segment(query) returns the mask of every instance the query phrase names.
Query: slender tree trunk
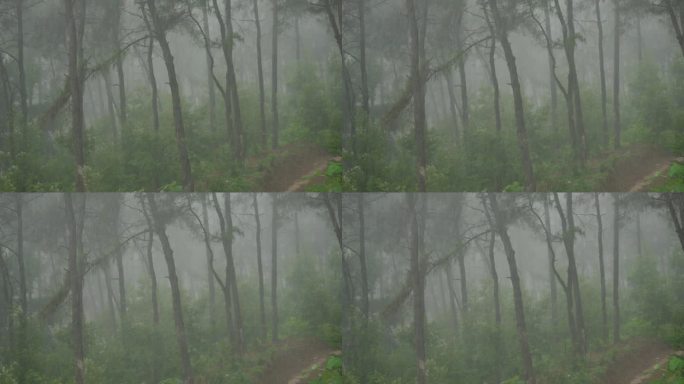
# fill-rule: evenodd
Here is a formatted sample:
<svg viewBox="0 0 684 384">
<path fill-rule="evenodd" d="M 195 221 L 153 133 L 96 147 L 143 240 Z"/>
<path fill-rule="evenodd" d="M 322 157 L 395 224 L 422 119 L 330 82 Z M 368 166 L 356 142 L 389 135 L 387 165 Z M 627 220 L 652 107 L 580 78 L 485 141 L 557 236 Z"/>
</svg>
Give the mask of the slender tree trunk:
<svg viewBox="0 0 684 384">
<path fill-rule="evenodd" d="M 524 377 L 530 384 L 535 384 L 536 381 L 527 333 L 527 328 L 525 318 L 521 284 L 517 269 L 517 264 L 513 247 L 509 236 L 507 230 L 503 213 L 499 209 L 496 194 L 489 193 L 489 199 L 497 232 L 502 241 L 508 262 L 513 290 L 517 330 L 520 347 L 521 358 L 523 363 Z M 490 0 L 490 2 L 495 2 L 495 0 Z"/>
<path fill-rule="evenodd" d="M 527 191 L 532 191 L 536 190 L 536 183 L 531 159 L 529 151 L 529 143 L 524 113 L 524 103 L 517 67 L 516 60 L 508 36 L 508 32 L 505 28 L 506 23 L 499 12 L 497 0 L 488 0 L 490 5 L 497 30 L 498 38 L 502 44 L 511 80 L 511 86 L 513 91 L 516 126 L 517 135 L 523 171 L 525 178 L 525 186 Z"/>
<path fill-rule="evenodd" d="M 235 350 L 240 356 L 244 350 L 244 336 L 240 303 L 233 253 L 233 241 L 234 231 L 232 219 L 232 210 L 229 192 L 224 195 L 225 218 L 221 211 L 219 203 L 215 193 L 212 194 L 217 214 L 222 235 L 222 243 L 226 259 L 225 276 L 226 291 L 231 292 L 231 300 L 235 325 L 236 339 Z"/>
<path fill-rule="evenodd" d="M 445 273 L 447 281 L 447 285 L 449 292 L 449 299 L 454 329 L 454 335 L 458 335 L 459 329 L 460 329 L 458 319 L 458 310 L 456 300 L 456 291 L 453 283 L 454 279 L 453 275 L 451 262 L 449 261 L 445 267 Z"/>
<path fill-rule="evenodd" d="M 366 121 L 370 118 L 370 100 L 368 78 L 367 61 L 366 38 L 366 0 L 358 0 L 360 29 L 360 53 L 359 62 L 361 69 L 362 103 Z M 367 124 L 363 128 L 368 129 Z"/>
<path fill-rule="evenodd" d="M 160 216 L 154 196 L 148 193 L 147 198 L 154 227 L 161 243 L 168 271 L 171 288 L 174 319 L 177 342 L 179 346 L 182 370 L 184 379 L 184 384 L 193 384 L 194 381 L 187 340 L 186 330 L 183 317 L 180 286 L 177 274 L 173 252 L 169 239 L 166 233 L 166 224 Z"/>
<path fill-rule="evenodd" d="M 118 142 L 117 117 L 116 117 L 114 96 L 112 90 L 112 82 L 110 70 L 109 68 L 105 68 L 102 75 L 105 85 L 105 90 L 107 98 L 107 110 L 112 138 L 114 142 Z"/>
<path fill-rule="evenodd" d="M 366 242 L 365 235 L 366 237 L 365 220 L 365 209 L 364 194 L 360 192 L 357 197 L 359 216 L 359 260 L 361 269 L 362 291 L 362 312 L 366 320 L 369 318 L 369 290 L 367 273 L 366 252 L 365 244 Z"/>
<path fill-rule="evenodd" d="M 69 80 L 71 107 L 72 142 L 75 160 L 75 170 L 76 192 L 85 192 L 87 188 L 86 185 L 85 162 L 85 133 L 83 103 L 83 72 L 82 58 L 83 50 L 82 46 L 83 34 L 83 20 L 86 15 L 80 13 L 85 11 L 84 0 L 64 0 L 67 25 L 67 33 Z"/>
<path fill-rule="evenodd" d="M 279 147 L 279 130 L 278 107 L 278 53 L 279 17 L 279 9 L 278 0 L 272 0 L 272 85 L 271 107 L 272 119 L 272 148 L 275 149 Z"/>
<path fill-rule="evenodd" d="M 599 264 L 600 279 L 601 291 L 601 300 L 602 322 L 602 327 L 601 334 L 604 342 L 608 342 L 608 328 L 607 319 L 606 296 L 606 290 L 605 271 L 604 258 L 603 235 L 603 229 L 602 216 L 599 199 L 599 194 L 594 192 L 594 197 L 597 221 L 597 234 L 598 242 Z"/>
<path fill-rule="evenodd" d="M 15 206 L 17 217 L 17 252 L 16 250 L 17 263 L 19 270 L 20 303 L 22 311 L 22 318 L 26 318 L 28 315 L 28 298 L 25 265 L 23 223 L 23 196 L 20 194 L 15 194 Z"/>
<path fill-rule="evenodd" d="M 554 275 L 554 252 L 552 243 L 547 240 L 547 254 L 549 261 L 548 273 L 549 273 L 550 294 L 551 298 L 551 318 L 552 326 L 554 329 L 558 321 L 557 304 L 557 288 L 556 279 Z M 548 195 L 544 195 L 544 224 L 548 231 L 551 232 L 551 228 Z"/>
<path fill-rule="evenodd" d="M 417 372 L 416 384 L 425 384 L 428 382 L 426 345 L 426 334 L 425 287 L 425 279 L 424 268 L 421 251 L 422 238 L 421 229 L 418 221 L 416 205 L 421 203 L 417 194 L 408 193 L 407 196 L 409 209 L 410 231 L 409 237 L 410 241 L 411 265 L 411 271 L 413 290 L 413 307 L 414 329 L 414 345 L 416 354 Z"/>
<path fill-rule="evenodd" d="M 122 130 L 125 126 L 127 121 L 127 104 L 125 86 L 125 77 L 123 67 L 123 63 L 124 59 L 123 52 L 120 52 L 121 41 L 120 43 L 121 20 L 122 8 L 124 5 L 122 0 L 116 0 L 112 5 L 114 9 L 112 17 L 114 18 L 113 27 L 114 27 L 113 42 L 114 51 L 118 53 L 118 56 L 115 64 L 116 66 L 118 80 L 119 98 L 119 116 L 122 128 Z"/>
<path fill-rule="evenodd" d="M 150 14 L 154 34 L 161 47 L 165 64 L 167 69 L 170 89 L 172 96 L 173 112 L 177 149 L 179 154 L 180 168 L 183 186 L 184 191 L 189 192 L 194 191 L 194 184 L 188 150 L 187 147 L 185 129 L 182 110 L 180 90 L 177 79 L 176 70 L 173 57 L 166 35 L 166 26 L 163 25 L 157 12 L 156 5 L 154 0 L 146 0 Z"/>
<path fill-rule="evenodd" d="M 605 68 L 604 41 L 603 22 L 601 14 L 600 0 L 595 0 L 596 15 L 597 19 L 598 31 L 599 63 L 600 69 L 601 95 L 602 119 L 602 138 L 604 147 L 608 147 L 609 136 L 608 121 L 607 104 L 606 69 Z"/>
<path fill-rule="evenodd" d="M 212 329 L 215 329 L 216 320 L 215 307 L 215 280 L 213 274 L 213 252 L 208 241 L 205 245 L 205 253 L 207 260 L 207 273 L 209 297 L 209 311 L 210 321 Z M 210 229 L 209 222 L 207 204 L 207 194 L 202 194 L 202 219 L 205 230 L 210 234 Z"/>
<path fill-rule="evenodd" d="M 614 131 L 614 147 L 618 150 L 621 146 L 621 127 L 620 104 L 620 59 L 621 29 L 620 22 L 621 24 L 620 5 L 618 0 L 614 0 L 614 21 L 615 25 L 614 34 L 614 70 L 613 93 L 613 105 L 614 119 L 613 123 Z"/>
<path fill-rule="evenodd" d="M 208 106 L 209 112 L 209 127 L 211 132 L 216 132 L 216 93 L 212 70 L 212 59 L 208 51 L 205 56 L 206 57 L 207 75 L 207 82 L 209 102 Z M 208 39 L 211 39 L 211 35 L 210 30 L 208 14 L 209 3 L 205 1 L 202 7 L 203 27 Z M 213 284 L 213 276 L 210 276 L 210 284 Z M 205 209 L 206 203 L 204 200 L 203 210 Z"/>
<path fill-rule="evenodd" d="M 675 34 L 675 36 L 680 46 L 683 56 L 684 54 L 684 7 L 676 0 L 665 0 L 663 4 L 670 18 Z M 677 16 L 677 6 L 679 10 L 679 17 Z"/>
<path fill-rule="evenodd" d="M 278 196 L 274 194 L 272 196 L 272 239 L 272 246 L 271 255 L 272 259 L 271 264 L 271 299 L 272 321 L 272 338 L 273 342 L 278 341 L 278 317 L 277 294 L 277 274 L 278 234 Z"/>
<path fill-rule="evenodd" d="M 267 336 L 266 311 L 265 312 L 264 291 L 263 266 L 262 259 L 261 236 L 261 224 L 258 203 L 257 194 L 253 193 L 253 204 L 256 226 L 256 241 L 257 257 L 258 275 L 259 289 L 260 311 L 260 329 L 262 341 L 265 341 Z"/>
<path fill-rule="evenodd" d="M 443 72 L 447 83 L 447 88 L 449 99 L 449 105 L 450 109 L 451 117 L 454 127 L 454 136 L 456 140 L 460 140 L 460 132 L 458 122 L 458 114 L 456 108 L 456 96 L 454 90 L 453 75 L 451 70 L 449 69 Z"/>
<path fill-rule="evenodd" d="M 107 291 L 108 307 L 108 312 L 111 329 L 114 332 L 117 328 L 116 315 L 116 311 L 114 301 L 114 293 L 111 281 L 110 268 L 109 262 L 107 260 L 103 265 L 102 269 L 105 279 L 105 283 Z"/>
<path fill-rule="evenodd" d="M 620 252 L 619 235 L 621 222 L 620 217 L 620 198 L 618 195 L 614 195 L 614 222 L 613 229 L 614 233 L 613 242 L 613 342 L 617 344 L 620 340 L 620 317 L 619 294 L 619 282 Z"/>
<path fill-rule="evenodd" d="M 23 13 L 24 9 L 23 0 L 15 0 L 15 4 L 17 21 L 17 60 L 16 58 L 19 74 L 19 83 L 20 105 L 22 117 L 22 127 L 23 129 L 22 134 L 25 140 L 26 136 L 26 131 L 28 120 L 28 103 L 25 68 L 24 49 L 24 20 Z"/>
<path fill-rule="evenodd" d="M 258 0 L 253 0 L 253 9 L 255 18 L 256 30 L 257 65 L 259 89 L 259 102 L 261 143 L 262 149 L 267 149 L 267 133 L 265 111 L 265 100 L 264 77 L 263 71 L 262 48 L 262 37 L 261 22 L 259 14 Z"/>
<path fill-rule="evenodd" d="M 153 57 L 154 47 L 154 38 L 151 37 L 148 44 L 147 61 L 149 76 L 149 80 L 151 88 L 152 93 L 152 97 L 151 104 L 153 115 L 153 127 L 155 132 L 159 131 L 160 124 L 159 109 L 159 100 L 157 82 L 154 67 L 154 61 Z"/>
<path fill-rule="evenodd" d="M 551 127 L 554 132 L 556 132 L 558 127 L 557 120 L 558 95 L 554 72 L 555 72 L 554 60 L 550 52 L 548 56 L 549 74 L 549 83 L 551 100 L 550 117 Z M 544 6 L 545 27 L 550 40 L 552 40 L 553 36 L 551 27 L 550 6 L 550 2 L 546 2 Z"/>
<path fill-rule="evenodd" d="M 426 192 L 427 186 L 427 150 L 425 102 L 425 85 L 421 61 L 421 39 L 415 0 L 406 0 L 409 18 L 409 22 L 411 54 L 411 76 L 413 84 L 414 122 L 416 153 L 416 165 L 418 188 L 418 192 Z"/>
<path fill-rule="evenodd" d="M 463 128 L 464 137 L 469 130 L 469 107 L 467 81 L 466 64 L 467 57 L 463 51 L 464 43 L 463 34 L 465 30 L 465 24 L 464 20 L 465 12 L 465 0 L 459 4 L 457 19 L 457 28 L 456 35 L 457 50 L 462 53 L 462 57 L 458 62 L 458 67 L 460 79 L 462 124 Z"/>
<path fill-rule="evenodd" d="M 494 108 L 496 129 L 497 133 L 501 133 L 502 126 L 500 92 L 499 82 L 496 69 L 496 33 L 494 27 L 491 22 L 486 6 L 483 6 L 483 10 L 485 14 L 485 18 L 492 38 L 489 53 L 489 62 L 491 83 L 494 91 Z"/>
<path fill-rule="evenodd" d="M 64 196 L 66 211 L 66 219 L 67 223 L 66 232 L 69 256 L 69 267 L 71 303 L 72 305 L 71 318 L 72 345 L 74 356 L 74 380 L 76 384 L 85 384 L 85 377 L 84 317 L 83 306 L 83 276 L 82 255 L 80 251 L 82 250 L 82 235 L 84 215 L 83 209 L 85 204 L 85 195 L 77 195 L 78 205 L 75 210 L 73 199 L 71 194 L 67 193 Z"/>
<path fill-rule="evenodd" d="M 296 15 L 294 18 L 295 40 L 295 53 L 296 59 L 298 66 L 301 61 L 301 43 L 300 22 L 300 16 Z"/>
</svg>

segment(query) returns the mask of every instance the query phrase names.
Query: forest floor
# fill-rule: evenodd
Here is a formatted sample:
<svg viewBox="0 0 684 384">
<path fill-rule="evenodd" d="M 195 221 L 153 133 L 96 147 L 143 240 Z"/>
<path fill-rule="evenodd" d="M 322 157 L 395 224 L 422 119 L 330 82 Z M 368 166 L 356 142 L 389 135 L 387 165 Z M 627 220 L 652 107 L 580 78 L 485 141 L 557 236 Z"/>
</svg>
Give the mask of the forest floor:
<svg viewBox="0 0 684 384">
<path fill-rule="evenodd" d="M 324 369 L 326 360 L 332 355 L 339 353 L 335 351 L 321 341 L 313 339 L 297 339 L 282 341 L 278 346 L 273 358 L 272 362 L 255 383 L 257 384 L 305 384 L 319 376 Z"/>
<path fill-rule="evenodd" d="M 325 182 L 325 176 L 319 175 L 325 172 L 328 163 L 336 158 L 323 148 L 314 144 L 307 144 L 297 143 L 283 146 L 270 153 L 266 159 L 262 156 L 248 160 L 248 167 L 259 169 L 265 167 L 259 181 L 259 190 L 265 192 L 299 192 L 311 185 Z"/>
<path fill-rule="evenodd" d="M 601 190 L 607 192 L 639 192 L 652 190 L 661 185 L 667 180 L 667 171 L 669 167 L 676 158 L 662 149 L 651 145 L 637 144 L 623 148 L 615 154 L 614 165 L 612 171 L 606 180 Z"/>
<path fill-rule="evenodd" d="M 663 368 L 667 366 L 667 362 L 669 358 L 674 352 L 670 347 L 661 341 L 645 339 L 638 339 L 624 342 L 619 348 L 615 355 L 614 360 L 608 367 L 601 384 L 646 384 L 661 377 L 663 373 Z"/>
</svg>

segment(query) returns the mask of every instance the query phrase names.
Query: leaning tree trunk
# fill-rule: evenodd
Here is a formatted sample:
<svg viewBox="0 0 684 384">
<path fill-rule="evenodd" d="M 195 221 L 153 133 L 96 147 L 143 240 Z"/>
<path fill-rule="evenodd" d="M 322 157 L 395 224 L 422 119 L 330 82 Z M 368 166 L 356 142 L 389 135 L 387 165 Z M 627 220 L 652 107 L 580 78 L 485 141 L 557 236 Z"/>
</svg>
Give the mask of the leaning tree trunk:
<svg viewBox="0 0 684 384">
<path fill-rule="evenodd" d="M 166 27 L 157 12 L 156 5 L 154 0 L 146 0 L 151 18 L 152 31 L 160 45 L 167 70 L 172 99 L 175 132 L 177 148 L 179 155 L 180 167 L 184 192 L 189 192 L 194 191 L 194 184 L 188 150 L 186 140 L 185 127 L 183 117 L 180 91 L 173 56 L 166 35 Z"/>
<path fill-rule="evenodd" d="M 490 203 L 496 230 L 503 244 L 509 267 L 513 289 L 514 300 L 517 330 L 524 373 L 524 378 L 531 384 L 535 384 L 536 380 L 534 372 L 532 358 L 529 345 L 525 318 L 521 284 L 517 268 L 517 264 L 513 247 L 507 229 L 503 213 L 499 208 L 496 195 L 489 192 L 489 199 Z M 494 0 L 489 1 L 496 2 Z"/>
<path fill-rule="evenodd" d="M 189 352 L 186 330 L 184 322 L 182 309 L 180 285 L 176 271 L 176 267 L 173 252 L 166 231 L 166 224 L 162 219 L 156 203 L 155 198 L 152 194 L 148 194 L 147 197 L 150 208 L 150 212 L 155 230 L 162 245 L 163 252 L 167 267 L 171 287 L 173 311 L 177 343 L 179 347 L 181 361 L 181 365 L 184 379 L 184 384 L 193 384 L 194 382 L 192 369 Z"/>
<path fill-rule="evenodd" d="M 511 80 L 511 86 L 513 91 L 515 115 L 516 127 L 516 131 L 525 181 L 525 187 L 527 191 L 532 191 L 536 190 L 536 183 L 531 159 L 529 149 L 529 143 L 524 113 L 524 103 L 515 56 L 508 38 L 508 32 L 505 27 L 506 23 L 499 12 L 497 0 L 488 0 L 493 14 L 498 36 L 503 48 Z"/>
</svg>

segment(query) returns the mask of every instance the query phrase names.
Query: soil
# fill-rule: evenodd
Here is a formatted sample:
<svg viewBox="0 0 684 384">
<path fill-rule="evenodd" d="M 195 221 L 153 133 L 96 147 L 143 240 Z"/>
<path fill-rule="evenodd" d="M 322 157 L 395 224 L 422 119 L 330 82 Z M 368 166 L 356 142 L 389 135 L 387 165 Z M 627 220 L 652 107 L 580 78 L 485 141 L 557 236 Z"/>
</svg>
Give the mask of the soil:
<svg viewBox="0 0 684 384">
<path fill-rule="evenodd" d="M 618 154 L 613 172 L 608 178 L 601 191 L 608 192 L 634 192 L 647 191 L 652 189 L 660 183 L 664 182 L 664 178 L 657 175 L 667 175 L 667 170 L 674 159 L 674 156 L 659 148 L 647 145 L 635 145 L 620 150 Z"/>
<path fill-rule="evenodd" d="M 331 348 L 324 343 L 318 340 L 308 339 L 301 339 L 297 340 L 289 340 L 281 342 L 271 364 L 257 380 L 255 384 L 304 384 L 313 379 L 320 373 L 320 368 L 324 366 L 326 361 L 329 356 L 335 353 Z"/>
<path fill-rule="evenodd" d="M 306 177 L 320 171 L 324 171 L 329 163 L 334 157 L 323 148 L 313 144 L 303 144 L 299 143 L 280 147 L 275 152 L 271 152 L 272 159 L 272 163 L 261 179 L 259 191 L 268 192 L 294 192 L 301 191 L 313 182 L 320 182 L 321 180 L 306 179 Z M 248 161 L 248 167 L 250 163 L 255 167 L 260 159 L 255 158 Z"/>
<path fill-rule="evenodd" d="M 663 367 L 672 353 L 672 349 L 662 342 L 654 340 L 632 340 L 634 341 L 625 342 L 618 352 L 614 362 L 609 366 L 603 379 L 602 384 L 645 384 L 659 377 L 660 373 L 655 367 L 658 366 Z"/>
</svg>

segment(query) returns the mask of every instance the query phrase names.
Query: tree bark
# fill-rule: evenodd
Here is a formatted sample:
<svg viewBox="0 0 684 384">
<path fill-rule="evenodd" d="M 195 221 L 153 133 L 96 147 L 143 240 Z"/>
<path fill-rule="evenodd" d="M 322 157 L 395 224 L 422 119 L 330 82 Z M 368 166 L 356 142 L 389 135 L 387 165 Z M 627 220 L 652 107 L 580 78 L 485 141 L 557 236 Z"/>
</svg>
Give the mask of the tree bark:
<svg viewBox="0 0 684 384">
<path fill-rule="evenodd" d="M 557 116 L 558 98 L 557 85 L 555 79 L 555 67 L 554 60 L 550 52 L 548 56 L 549 74 L 549 82 L 551 101 L 550 118 L 552 131 L 557 132 Z M 545 27 L 550 40 L 552 40 L 553 36 L 551 28 L 550 7 L 550 2 L 546 1 L 544 7 L 545 23 Z"/>
<path fill-rule="evenodd" d="M 216 132 L 216 94 L 213 76 L 213 68 L 212 59 L 207 51 L 205 56 L 207 69 L 207 82 L 209 102 L 208 104 L 209 116 L 209 127 L 211 132 Z M 209 40 L 211 39 L 208 14 L 209 3 L 206 0 L 202 6 L 202 16 L 203 28 Z M 203 211 L 205 208 L 207 202 L 203 199 Z M 213 284 L 213 276 L 210 276 L 210 284 Z"/>
<path fill-rule="evenodd" d="M 365 218 L 365 209 L 364 194 L 360 192 L 357 196 L 358 209 L 359 215 L 359 259 L 361 270 L 362 289 L 361 308 L 363 315 L 367 321 L 369 317 L 369 290 L 367 273 L 366 252 L 366 242 L 365 235 L 366 237 Z"/>
<path fill-rule="evenodd" d="M 423 256 L 421 251 L 422 239 L 422 231 L 418 222 L 418 214 L 416 211 L 416 205 L 420 204 L 418 195 L 409 192 L 407 199 L 409 213 L 410 231 L 409 235 L 411 259 L 411 271 L 413 290 L 414 344 L 416 354 L 417 372 L 417 384 L 426 384 L 428 379 L 428 375 L 426 363 L 426 331 L 425 294 L 425 281 Z"/>
<path fill-rule="evenodd" d="M 119 116 L 122 128 L 123 129 L 125 127 L 127 119 L 127 104 L 125 86 L 125 77 L 123 67 L 124 56 L 120 50 L 121 44 L 120 40 L 121 20 L 122 7 L 124 6 L 122 0 L 116 0 L 113 5 L 114 9 L 114 13 L 112 16 L 114 19 L 114 41 L 112 42 L 114 46 L 114 51 L 119 53 L 116 62 L 116 67 L 118 79 L 119 99 Z"/>
<path fill-rule="evenodd" d="M 488 0 L 493 14 L 498 36 L 503 48 L 511 80 L 511 86 L 513 91 L 516 126 L 516 131 L 525 181 L 525 187 L 527 191 L 532 191 L 536 190 L 536 182 L 532 163 L 529 151 L 529 143 L 524 113 L 524 104 L 515 56 L 508 38 L 508 32 L 505 27 L 505 23 L 499 11 L 497 0 Z"/>
<path fill-rule="evenodd" d="M 213 252 L 209 243 L 205 242 L 205 253 L 207 261 L 207 271 L 209 298 L 209 309 L 210 323 L 213 330 L 216 324 L 215 301 L 215 280 L 213 274 L 214 267 L 213 266 Z M 201 199 L 202 207 L 202 219 L 204 228 L 209 234 L 210 232 L 207 204 L 207 195 L 203 193 Z"/>
<path fill-rule="evenodd" d="M 684 54 L 684 7 L 675 0 L 664 0 L 664 5 L 669 16 L 674 30 L 675 32 L 675 36 L 680 46 L 683 56 Z M 674 3 L 678 4 L 680 12 L 678 17 Z"/>
<path fill-rule="evenodd" d="M 154 34 L 161 47 L 165 64 L 167 69 L 169 82 L 172 98 L 174 122 L 177 148 L 179 153 L 180 169 L 182 177 L 183 188 L 185 192 L 190 192 L 194 191 L 194 184 L 188 150 L 186 140 L 185 128 L 182 111 L 180 90 L 177 79 L 176 70 L 173 56 L 166 35 L 166 26 L 161 23 L 160 16 L 157 12 L 156 5 L 154 0 L 146 0 L 151 18 L 151 23 Z"/>
<path fill-rule="evenodd" d="M 533 365 L 529 344 L 525 319 L 522 290 L 518 273 L 514 249 L 507 231 L 507 225 L 504 221 L 504 217 L 503 213 L 499 208 L 496 194 L 490 193 L 488 195 L 497 232 L 503 244 L 509 267 L 513 289 L 517 328 L 521 357 L 523 363 L 524 377 L 530 384 L 535 384 L 536 380 Z M 495 0 L 490 0 L 490 2 L 495 2 Z"/>
<path fill-rule="evenodd" d="M 548 273 L 549 273 L 550 294 L 551 298 L 551 317 L 552 327 L 556 326 L 558 318 L 557 307 L 557 288 L 556 279 L 554 275 L 554 252 L 552 243 L 547 240 L 547 254 L 549 261 Z M 551 233 L 551 228 L 548 195 L 544 195 L 544 224 L 547 230 Z"/>
<path fill-rule="evenodd" d="M 17 260 L 17 264 L 19 268 L 20 303 L 22 311 L 22 318 L 25 319 L 28 315 L 28 302 L 27 283 L 25 267 L 24 242 L 23 227 L 24 227 L 23 220 L 23 209 L 24 203 L 22 194 L 15 194 L 15 205 L 17 217 L 17 250 L 16 254 Z"/>
<path fill-rule="evenodd" d="M 257 255 L 258 277 L 259 289 L 260 311 L 260 327 L 261 339 L 265 342 L 267 335 L 266 312 L 265 310 L 264 293 L 263 265 L 262 260 L 261 235 L 261 224 L 258 203 L 257 194 L 253 193 L 253 204 L 256 227 L 256 243 Z"/>
<path fill-rule="evenodd" d="M 156 327 L 159 323 L 159 315 L 158 292 L 158 287 L 155 268 L 154 267 L 153 253 L 154 237 L 154 226 L 148 212 L 148 210 L 145 204 L 145 200 L 141 198 L 141 203 L 146 222 L 148 229 L 148 233 L 146 253 L 148 271 L 150 279 L 151 287 L 152 317 L 153 323 Z M 214 280 L 210 275 L 210 279 Z"/>
<path fill-rule="evenodd" d="M 23 129 L 22 134 L 25 140 L 28 120 L 28 103 L 25 66 L 24 51 L 24 25 L 23 27 L 24 20 L 23 13 L 24 9 L 23 0 L 15 0 L 15 4 L 17 21 L 17 63 L 19 74 L 19 83 L 20 105 L 22 117 L 22 127 Z"/>
<path fill-rule="evenodd" d="M 162 219 L 156 203 L 155 198 L 152 194 L 147 194 L 148 204 L 149 202 L 151 216 L 155 230 L 161 242 L 169 276 L 169 280 L 171 287 L 173 311 L 176 336 L 180 352 L 181 363 L 184 380 L 184 384 L 194 384 L 193 373 L 190 358 L 187 338 L 182 309 L 180 285 L 177 274 L 173 252 L 169 239 L 166 233 L 166 224 Z"/>
<path fill-rule="evenodd" d="M 367 60 L 366 37 L 366 0 L 358 0 L 360 31 L 360 53 L 359 62 L 361 69 L 362 102 L 363 108 L 365 114 L 364 118 L 367 123 L 370 116 L 370 100 L 368 79 Z M 363 129 L 368 128 L 366 124 Z"/>
</svg>

